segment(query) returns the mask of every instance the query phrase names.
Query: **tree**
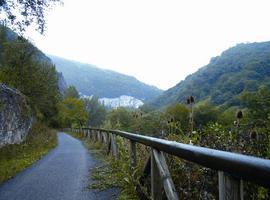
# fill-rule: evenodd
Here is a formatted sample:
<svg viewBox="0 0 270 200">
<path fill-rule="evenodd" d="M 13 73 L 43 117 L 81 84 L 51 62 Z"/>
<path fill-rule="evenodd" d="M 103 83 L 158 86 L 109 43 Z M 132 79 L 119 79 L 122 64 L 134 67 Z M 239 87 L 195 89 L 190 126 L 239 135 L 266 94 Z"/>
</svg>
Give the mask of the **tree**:
<svg viewBox="0 0 270 200">
<path fill-rule="evenodd" d="M 165 113 L 165 118 L 170 129 L 177 130 L 178 132 L 181 131 L 186 131 L 188 128 L 189 110 L 188 107 L 187 109 L 184 105 L 177 103 L 179 104 L 175 104 L 168 107 Z"/>
<path fill-rule="evenodd" d="M 107 120 L 110 121 L 110 125 L 111 124 L 113 129 L 121 129 L 126 131 L 130 131 L 131 129 L 132 122 L 133 118 L 132 117 L 132 113 L 130 112 L 126 109 L 122 107 L 118 108 L 109 112 L 107 116 Z"/>
<path fill-rule="evenodd" d="M 62 126 L 63 127 L 68 127 L 66 126 L 72 127 L 73 125 L 82 127 L 86 122 L 88 118 L 88 115 L 85 109 L 85 106 L 83 101 L 75 98 L 65 98 L 59 105 L 59 119 Z"/>
<path fill-rule="evenodd" d="M 265 124 L 266 121 L 270 119 L 270 90 L 265 86 L 261 86 L 257 92 L 245 92 L 240 98 L 244 107 L 248 108 L 249 112 L 249 118 L 253 120 L 254 122 L 261 123 Z"/>
<path fill-rule="evenodd" d="M 56 114 L 57 110 L 57 104 L 59 100 L 60 95 L 58 87 L 58 82 L 57 73 L 54 66 L 47 62 L 41 59 L 41 55 L 37 48 L 32 45 L 32 44 L 22 37 L 19 37 L 13 41 L 7 41 L 0 45 L 3 47 L 1 54 L 0 71 L 0 81 L 9 86 L 20 90 L 23 94 L 27 96 L 32 109 L 39 118 L 43 120 L 49 120 Z"/>
<path fill-rule="evenodd" d="M 100 127 L 103 123 L 105 121 L 107 112 L 105 106 L 104 106 L 98 101 L 98 97 L 93 97 L 90 99 L 83 99 L 86 108 L 87 114 L 88 112 L 89 117 L 87 121 L 87 125 L 94 127 Z"/>
<path fill-rule="evenodd" d="M 230 107 L 228 108 L 221 113 L 218 118 L 218 122 L 223 125 L 230 127 L 234 124 L 234 122 L 236 119 L 236 114 L 239 109 L 237 108 L 239 107 Z"/>
<path fill-rule="evenodd" d="M 137 125 L 136 130 L 137 131 L 141 134 L 144 134 L 154 136 L 161 136 L 163 133 L 165 127 L 164 126 L 161 119 L 161 113 L 157 111 L 149 113 L 142 114 L 144 115 L 138 117 L 133 124 L 136 125 Z"/>
<path fill-rule="evenodd" d="M 64 98 L 72 98 L 79 99 L 80 97 L 80 96 L 75 86 L 69 86 L 64 92 Z"/>
<path fill-rule="evenodd" d="M 1 18 L 0 23 L 9 26 L 11 26 L 15 29 L 19 29 L 20 32 L 24 32 L 28 26 L 33 25 L 31 24 L 36 24 L 36 29 L 42 34 L 44 31 L 46 22 L 45 21 L 45 13 L 46 9 L 50 8 L 56 4 L 57 3 L 61 2 L 61 0 L 0 0 L 0 8 Z"/>
<path fill-rule="evenodd" d="M 207 102 L 202 104 L 201 104 L 195 107 L 194 112 L 194 116 L 195 122 L 197 126 L 201 127 L 205 125 L 210 122 L 216 122 L 219 114 L 220 114 L 219 110 L 214 106 Z"/>
</svg>

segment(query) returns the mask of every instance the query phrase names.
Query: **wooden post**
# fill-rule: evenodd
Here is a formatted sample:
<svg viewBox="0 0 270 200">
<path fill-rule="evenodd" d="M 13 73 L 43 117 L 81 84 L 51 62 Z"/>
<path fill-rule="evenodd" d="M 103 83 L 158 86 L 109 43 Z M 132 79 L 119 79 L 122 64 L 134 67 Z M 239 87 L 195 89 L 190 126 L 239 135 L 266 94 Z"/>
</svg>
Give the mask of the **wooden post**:
<svg viewBox="0 0 270 200">
<path fill-rule="evenodd" d="M 155 160 L 153 149 L 151 151 L 151 199 L 154 200 L 162 200 L 162 182 L 160 177 L 159 172 L 156 161 Z"/>
<path fill-rule="evenodd" d="M 97 130 L 97 141 L 100 142 L 101 141 L 100 136 L 100 132 L 101 131 Z"/>
<path fill-rule="evenodd" d="M 93 142 L 93 130 L 90 130 L 90 137 Z"/>
<path fill-rule="evenodd" d="M 165 157 L 163 153 L 155 149 L 153 149 L 152 152 L 154 156 L 155 160 L 162 182 L 166 195 L 169 200 L 179 200 L 175 187 L 170 174 L 166 161 Z"/>
<path fill-rule="evenodd" d="M 136 190 L 138 193 L 140 199 L 149 199 L 148 196 L 145 195 L 144 191 L 141 186 L 145 186 L 146 184 L 147 177 L 151 175 L 151 151 L 150 154 L 148 158 L 145 163 L 144 168 L 143 166 L 143 171 L 142 175 L 139 179 L 139 183 L 136 188 Z M 148 189 L 147 190 L 148 192 Z"/>
<path fill-rule="evenodd" d="M 87 131 L 87 138 L 90 139 L 90 135 L 91 133 L 89 129 Z"/>
<path fill-rule="evenodd" d="M 111 148 L 112 144 L 111 133 L 108 133 L 108 142 L 107 151 L 107 155 L 109 155 L 111 151 L 112 147 Z"/>
<path fill-rule="evenodd" d="M 226 173 L 222 171 L 218 171 L 219 189 L 219 200 L 242 200 L 244 199 L 243 194 L 243 181 L 235 178 Z"/>
<path fill-rule="evenodd" d="M 100 142 L 103 143 L 104 142 L 103 133 L 100 129 L 99 134 L 100 132 Z"/>
<path fill-rule="evenodd" d="M 107 134 L 104 132 L 102 132 L 103 140 L 104 144 L 107 144 Z"/>
<path fill-rule="evenodd" d="M 99 131 L 95 130 L 95 142 L 98 142 L 98 132 Z"/>
<path fill-rule="evenodd" d="M 131 163 L 131 168 L 135 168 L 137 164 L 136 148 L 136 142 L 135 142 L 131 140 L 130 141 L 130 155 L 131 161 L 130 165 Z"/>
<path fill-rule="evenodd" d="M 112 154 L 116 157 L 118 157 L 118 150 L 116 141 L 116 137 L 115 134 L 111 133 L 111 142 Z"/>
<path fill-rule="evenodd" d="M 97 131 L 93 130 L 93 141 L 96 142 L 96 132 Z"/>
</svg>

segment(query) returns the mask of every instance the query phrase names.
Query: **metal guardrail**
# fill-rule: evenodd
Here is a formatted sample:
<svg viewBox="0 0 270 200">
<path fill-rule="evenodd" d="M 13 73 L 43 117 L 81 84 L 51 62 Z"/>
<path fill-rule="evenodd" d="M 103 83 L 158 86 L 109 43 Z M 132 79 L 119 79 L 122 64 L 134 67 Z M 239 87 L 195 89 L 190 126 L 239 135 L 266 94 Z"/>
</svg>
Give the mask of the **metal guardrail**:
<svg viewBox="0 0 270 200">
<path fill-rule="evenodd" d="M 165 152 L 183 159 L 218 171 L 219 179 L 219 199 L 243 199 L 243 180 L 254 182 L 262 186 L 270 188 L 270 160 L 234 153 L 207 148 L 184 144 L 176 142 L 127 132 L 115 130 L 111 130 L 91 128 L 85 128 L 81 129 L 76 129 L 70 130 L 77 132 L 81 131 L 85 133 L 85 136 L 89 137 L 94 136 L 98 140 L 108 144 L 114 156 L 117 156 L 117 145 L 115 141 L 115 136 L 120 136 L 130 140 L 131 144 L 131 156 L 133 164 L 136 164 L 136 143 L 140 143 L 152 148 L 151 155 L 151 159 L 152 199 L 160 199 L 160 186 L 156 184 L 159 176 L 162 179 L 164 188 L 168 199 L 178 199 L 173 183 L 171 179 L 165 159 L 162 152 Z"/>
</svg>

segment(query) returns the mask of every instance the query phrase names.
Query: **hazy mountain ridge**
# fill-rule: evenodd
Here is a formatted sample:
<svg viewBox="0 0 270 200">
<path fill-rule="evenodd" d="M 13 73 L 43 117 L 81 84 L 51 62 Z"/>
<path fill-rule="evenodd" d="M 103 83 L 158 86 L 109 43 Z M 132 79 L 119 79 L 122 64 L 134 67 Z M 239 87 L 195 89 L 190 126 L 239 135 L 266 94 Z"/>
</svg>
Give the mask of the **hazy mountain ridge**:
<svg viewBox="0 0 270 200">
<path fill-rule="evenodd" d="M 50 55 L 49 57 L 52 59 L 55 64 L 58 71 L 62 72 L 68 85 L 74 85 L 77 89 L 83 95 L 91 96 L 92 95 L 97 96 L 101 98 L 117 98 L 123 95 L 131 96 L 144 101 L 148 101 L 156 97 L 162 93 L 163 91 L 153 86 L 148 85 L 139 81 L 134 77 L 126 75 L 116 72 L 110 70 L 102 69 L 90 64 L 86 64 Z"/>
<path fill-rule="evenodd" d="M 166 91 L 160 96 L 150 103 L 152 105 L 156 107 L 163 107 L 173 103 L 180 102 L 184 103 L 187 96 L 192 95 L 196 98 L 196 102 L 210 97 L 211 102 L 218 105 L 224 104 L 231 105 L 237 104 L 237 98 L 243 91 L 256 91 L 262 84 L 270 86 L 270 42 L 262 42 L 260 43 L 255 43 L 239 44 L 225 51 L 219 56 L 215 57 L 210 60 L 209 64 L 203 67 L 196 72 L 186 77 L 186 79 L 180 82 L 175 86 Z"/>
</svg>

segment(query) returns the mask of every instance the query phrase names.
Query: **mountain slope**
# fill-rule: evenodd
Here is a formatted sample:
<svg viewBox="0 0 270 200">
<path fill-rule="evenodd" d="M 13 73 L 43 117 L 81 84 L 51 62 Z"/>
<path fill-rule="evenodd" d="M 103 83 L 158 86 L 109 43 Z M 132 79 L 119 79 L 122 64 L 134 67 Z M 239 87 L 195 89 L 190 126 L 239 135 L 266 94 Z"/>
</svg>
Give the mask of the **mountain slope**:
<svg viewBox="0 0 270 200">
<path fill-rule="evenodd" d="M 5 40 L 10 41 L 14 41 L 20 36 L 10 29 L 4 26 L 0 25 L 0 66 L 2 62 L 1 57 L 1 52 L 3 51 L 4 45 Z M 31 44 L 35 50 L 36 52 L 34 59 L 38 62 L 41 63 L 46 63 L 50 66 L 53 67 L 53 64 L 50 58 L 46 56 L 43 52 L 33 45 Z M 57 71 L 58 84 L 59 90 L 62 94 L 67 87 L 67 86 L 66 82 L 62 74 L 58 72 Z"/>
<path fill-rule="evenodd" d="M 162 93 L 162 91 L 156 87 L 150 86 L 139 81 L 136 78 L 122 74 L 109 70 L 101 69 L 93 65 L 81 63 L 54 56 L 49 56 L 55 64 L 58 71 L 62 72 L 68 85 L 74 85 L 81 94 L 90 96 L 93 95 L 97 96 L 101 98 L 115 98 L 124 95 L 130 96 L 134 97 L 138 99 L 147 101 L 152 99 L 156 97 Z"/>
<path fill-rule="evenodd" d="M 186 77 L 186 79 L 182 81 L 172 88 L 166 91 L 160 96 L 150 103 L 152 106 L 159 107 L 163 107 L 176 102 L 185 102 L 186 96 L 193 95 L 197 101 L 203 100 L 209 98 L 212 103 L 219 105 L 223 104 L 230 105 L 238 104 L 237 96 L 244 91 L 256 91 L 260 85 L 264 84 L 270 87 L 270 42 L 262 42 L 260 43 L 255 43 L 239 44 L 223 52 L 220 56 L 212 58 L 209 64 L 203 67 L 193 74 Z"/>
</svg>

